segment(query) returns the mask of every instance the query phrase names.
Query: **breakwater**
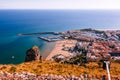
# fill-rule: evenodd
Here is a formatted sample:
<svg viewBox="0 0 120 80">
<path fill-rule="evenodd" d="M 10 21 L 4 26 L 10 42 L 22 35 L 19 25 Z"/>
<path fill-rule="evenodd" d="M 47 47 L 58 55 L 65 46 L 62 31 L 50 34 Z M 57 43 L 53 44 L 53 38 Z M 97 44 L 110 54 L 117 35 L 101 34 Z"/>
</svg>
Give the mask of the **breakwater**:
<svg viewBox="0 0 120 80">
<path fill-rule="evenodd" d="M 39 39 L 49 42 L 53 41 L 51 39 L 43 37 L 38 37 Z"/>
<path fill-rule="evenodd" d="M 57 35 L 55 36 L 49 37 L 51 36 L 47 37 L 39 36 L 38 38 L 45 41 L 50 42 L 59 41 L 57 40 L 61 40 L 63 39 L 59 36 L 63 33 L 59 32 L 37 32 L 33 33 L 27 33 L 17 34 L 17 36 L 21 36 L 30 35 L 44 35 L 48 34 Z"/>
<path fill-rule="evenodd" d="M 48 34 L 59 35 L 61 33 L 57 32 L 37 32 L 33 33 L 20 33 L 16 35 L 18 36 L 22 36 L 27 35 L 31 35 L 44 34 Z"/>
<path fill-rule="evenodd" d="M 58 37 L 57 38 L 56 36 L 51 38 L 47 37 L 37 37 L 40 39 L 48 42 L 52 42 L 60 40 L 62 40 L 62 38 Z"/>
</svg>

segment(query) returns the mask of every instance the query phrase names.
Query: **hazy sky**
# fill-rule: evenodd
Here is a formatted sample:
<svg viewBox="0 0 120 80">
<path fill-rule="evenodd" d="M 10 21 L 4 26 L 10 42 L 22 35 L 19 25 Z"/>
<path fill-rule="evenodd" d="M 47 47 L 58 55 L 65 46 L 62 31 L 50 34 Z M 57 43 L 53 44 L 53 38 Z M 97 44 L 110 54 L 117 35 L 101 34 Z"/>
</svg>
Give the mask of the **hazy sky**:
<svg viewBox="0 0 120 80">
<path fill-rule="evenodd" d="M 0 9 L 120 9 L 120 0 L 0 0 Z"/>
</svg>

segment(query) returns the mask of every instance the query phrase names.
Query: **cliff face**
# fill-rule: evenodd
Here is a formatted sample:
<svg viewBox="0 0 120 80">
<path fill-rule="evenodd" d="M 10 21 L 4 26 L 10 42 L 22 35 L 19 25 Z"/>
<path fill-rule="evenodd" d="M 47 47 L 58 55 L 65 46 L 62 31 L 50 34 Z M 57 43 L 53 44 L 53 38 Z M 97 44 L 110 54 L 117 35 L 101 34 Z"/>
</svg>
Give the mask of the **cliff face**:
<svg viewBox="0 0 120 80">
<path fill-rule="evenodd" d="M 33 46 L 33 47 L 28 50 L 27 49 L 25 61 L 26 62 L 37 60 L 40 60 L 41 59 L 40 52 L 39 48 L 37 46 Z"/>
</svg>

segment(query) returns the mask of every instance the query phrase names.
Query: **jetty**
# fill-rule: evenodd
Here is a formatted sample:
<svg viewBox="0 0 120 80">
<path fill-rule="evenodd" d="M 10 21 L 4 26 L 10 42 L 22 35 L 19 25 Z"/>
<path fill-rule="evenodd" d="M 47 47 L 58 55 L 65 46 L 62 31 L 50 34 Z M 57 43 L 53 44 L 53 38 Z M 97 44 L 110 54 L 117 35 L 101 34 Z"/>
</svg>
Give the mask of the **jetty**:
<svg viewBox="0 0 120 80">
<path fill-rule="evenodd" d="M 39 39 L 49 42 L 51 42 L 51 40 L 47 38 L 43 37 L 38 37 Z"/>
<path fill-rule="evenodd" d="M 48 37 L 42 37 L 42 36 L 40 36 L 38 37 L 40 39 L 48 42 L 54 42 L 54 41 L 62 40 L 63 38 L 59 36 L 63 34 L 61 32 L 34 32 L 34 33 L 20 33 L 20 34 L 17 34 L 17 36 L 25 36 L 25 35 L 46 35 L 46 34 L 52 34 L 52 35 L 56 35 L 56 36 L 52 36 L 52 37 L 51 36 L 48 36 Z M 57 36 L 58 35 L 58 36 Z"/>
<path fill-rule="evenodd" d="M 60 37 L 55 37 L 57 36 L 53 37 L 49 38 L 51 37 L 37 37 L 40 39 L 48 42 L 52 42 L 64 39 Z"/>
<path fill-rule="evenodd" d="M 38 35 L 45 34 L 49 34 L 58 35 L 62 33 L 59 32 L 37 32 L 33 33 L 21 33 L 17 34 L 17 36 L 21 36 L 28 35 L 35 35 L 40 34 Z"/>
</svg>

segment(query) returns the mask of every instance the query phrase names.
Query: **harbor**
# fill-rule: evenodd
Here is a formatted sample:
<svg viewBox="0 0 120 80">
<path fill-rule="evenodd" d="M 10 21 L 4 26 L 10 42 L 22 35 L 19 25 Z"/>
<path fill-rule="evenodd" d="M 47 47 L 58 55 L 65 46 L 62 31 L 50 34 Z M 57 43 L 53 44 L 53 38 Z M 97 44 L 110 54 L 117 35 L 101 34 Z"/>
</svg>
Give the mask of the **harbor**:
<svg viewBox="0 0 120 80">
<path fill-rule="evenodd" d="M 46 36 L 42 37 L 44 36 L 38 36 L 38 40 L 39 39 L 49 42 L 52 42 L 64 39 L 59 35 L 63 34 L 60 32 L 36 32 L 34 33 L 24 33 L 20 34 L 22 33 L 18 34 L 17 35 L 17 36 L 21 36 L 32 35 L 48 35 L 46 34 L 50 35 L 54 35 L 53 36 L 49 36 L 45 37 Z"/>
</svg>

